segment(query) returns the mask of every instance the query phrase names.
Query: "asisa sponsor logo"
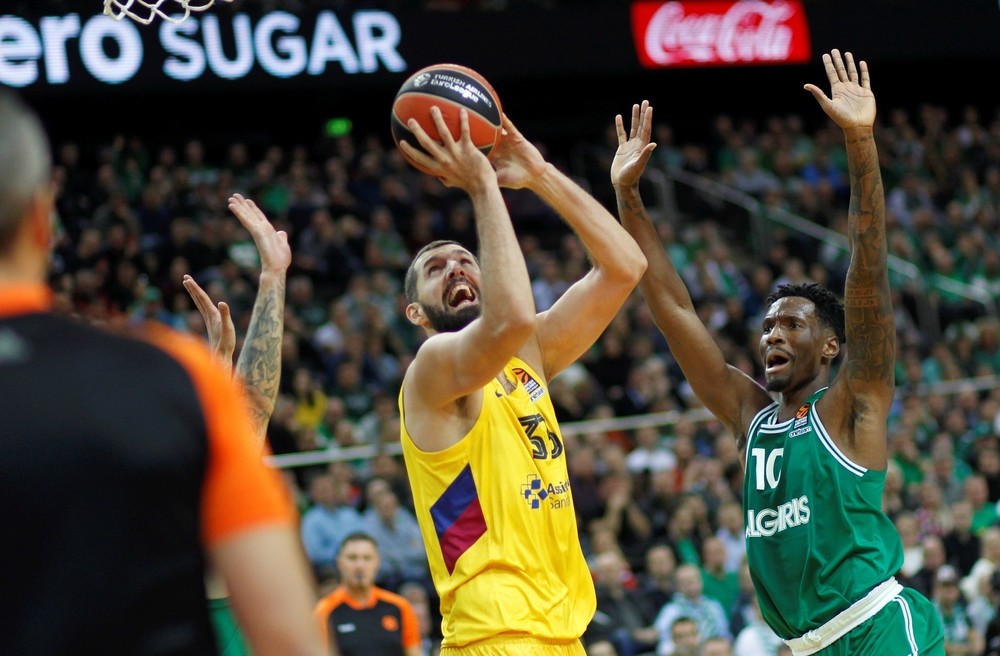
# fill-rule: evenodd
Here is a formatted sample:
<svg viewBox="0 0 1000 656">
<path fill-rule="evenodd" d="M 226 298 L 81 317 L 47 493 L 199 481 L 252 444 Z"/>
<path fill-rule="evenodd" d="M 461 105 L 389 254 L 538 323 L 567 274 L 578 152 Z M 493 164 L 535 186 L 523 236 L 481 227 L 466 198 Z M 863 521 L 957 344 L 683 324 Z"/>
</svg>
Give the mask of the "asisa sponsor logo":
<svg viewBox="0 0 1000 656">
<path fill-rule="evenodd" d="M 544 501 L 548 501 L 551 508 L 557 509 L 571 506 L 570 485 L 569 481 L 547 484 L 534 474 L 529 474 L 526 478 L 526 482 L 521 485 L 521 496 L 532 509 L 539 509 Z"/>
</svg>

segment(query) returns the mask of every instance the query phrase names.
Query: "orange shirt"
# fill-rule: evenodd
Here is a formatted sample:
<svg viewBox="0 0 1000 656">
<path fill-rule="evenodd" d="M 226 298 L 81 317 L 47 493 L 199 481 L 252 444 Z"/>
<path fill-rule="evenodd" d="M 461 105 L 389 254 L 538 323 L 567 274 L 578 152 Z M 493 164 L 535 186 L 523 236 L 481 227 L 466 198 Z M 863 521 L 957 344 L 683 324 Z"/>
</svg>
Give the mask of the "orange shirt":
<svg viewBox="0 0 1000 656">
<path fill-rule="evenodd" d="M 369 598 L 364 604 L 348 595 L 344 587 L 340 587 L 318 601 L 316 608 L 316 615 L 325 638 L 335 643 L 341 656 L 393 656 L 403 654 L 404 648 L 420 645 L 421 637 L 417 617 L 410 603 L 403 597 L 378 587 L 373 587 Z"/>
</svg>

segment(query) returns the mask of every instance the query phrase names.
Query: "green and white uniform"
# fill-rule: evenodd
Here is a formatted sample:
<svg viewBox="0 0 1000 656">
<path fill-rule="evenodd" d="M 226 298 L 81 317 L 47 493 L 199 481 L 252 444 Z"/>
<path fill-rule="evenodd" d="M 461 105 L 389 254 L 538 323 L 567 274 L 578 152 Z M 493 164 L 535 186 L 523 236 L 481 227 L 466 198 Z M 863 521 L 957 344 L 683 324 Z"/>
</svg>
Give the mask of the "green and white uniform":
<svg viewBox="0 0 1000 656">
<path fill-rule="evenodd" d="M 828 388 L 822 388 L 809 397 L 793 418 L 779 423 L 777 402 L 758 412 L 748 430 L 743 499 L 746 527 L 747 558 L 763 618 L 780 637 L 790 641 L 810 634 L 898 573 L 903 561 L 902 542 L 893 524 L 881 509 L 885 471 L 874 471 L 854 463 L 837 447 L 820 420 L 815 405 Z M 893 603 L 882 602 L 877 619 L 897 610 L 900 617 L 900 652 L 885 651 L 886 645 L 874 645 L 873 654 L 914 654 L 926 647 L 913 631 L 913 620 L 923 620 L 924 610 L 934 611 L 927 600 L 916 595 L 917 609 L 908 608 L 913 597 L 908 589 L 905 596 L 891 593 Z M 840 651 L 855 631 L 835 643 L 836 649 L 824 653 L 863 653 L 863 645 L 855 645 L 853 652 Z M 898 591 L 899 586 L 891 582 L 887 585 Z"/>
<path fill-rule="evenodd" d="M 215 633 L 219 656 L 251 656 L 251 652 L 240 625 L 234 613 L 227 597 L 208 599 L 209 611 Z"/>
</svg>

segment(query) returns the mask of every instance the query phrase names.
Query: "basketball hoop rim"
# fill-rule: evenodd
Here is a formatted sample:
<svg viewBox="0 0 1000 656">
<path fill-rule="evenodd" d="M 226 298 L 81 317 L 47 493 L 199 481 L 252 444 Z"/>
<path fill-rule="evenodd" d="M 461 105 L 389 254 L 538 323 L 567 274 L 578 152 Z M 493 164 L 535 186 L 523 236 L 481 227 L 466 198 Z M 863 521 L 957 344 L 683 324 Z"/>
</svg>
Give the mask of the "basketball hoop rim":
<svg viewBox="0 0 1000 656">
<path fill-rule="evenodd" d="M 186 21 L 190 16 L 192 12 L 202 12 L 212 7 L 218 2 L 230 2 L 234 0 L 104 0 L 103 14 L 119 21 L 127 18 L 139 24 L 147 25 L 151 23 L 158 17 L 167 22 L 176 24 Z M 169 13 L 162 6 L 167 3 L 175 3 L 168 6 L 182 10 L 183 14 Z"/>
</svg>

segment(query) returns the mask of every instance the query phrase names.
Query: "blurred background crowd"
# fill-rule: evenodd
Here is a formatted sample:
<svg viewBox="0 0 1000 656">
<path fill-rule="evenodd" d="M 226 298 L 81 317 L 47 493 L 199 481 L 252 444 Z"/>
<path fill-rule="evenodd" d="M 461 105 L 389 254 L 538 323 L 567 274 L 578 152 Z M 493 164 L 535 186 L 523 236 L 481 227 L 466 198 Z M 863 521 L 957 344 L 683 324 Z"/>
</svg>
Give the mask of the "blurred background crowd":
<svg viewBox="0 0 1000 656">
<path fill-rule="evenodd" d="M 348 133 L 307 143 L 219 145 L 199 138 L 159 144 L 154 134 L 113 134 L 104 139 L 55 143 L 60 233 L 51 280 L 60 310 L 100 324 L 152 319 L 201 336 L 205 328 L 180 280 L 191 273 L 216 301 L 228 301 L 241 337 L 253 303 L 258 262 L 253 242 L 226 208 L 228 196 L 237 191 L 256 201 L 293 244 L 293 262 L 288 275 L 280 398 L 269 428 L 269 444 L 277 457 L 320 453 L 311 463 L 283 469 L 301 504 L 303 543 L 324 586 L 332 584 L 336 544 L 356 527 L 377 536 L 383 562 L 379 583 L 393 590 L 417 581 L 427 593 L 415 602 L 430 646 L 437 631 L 436 606 L 399 449 L 398 392 L 400 380 L 422 337 L 403 316 L 402 278 L 411 256 L 431 239 L 450 238 L 476 249 L 475 219 L 464 195 L 409 167 L 386 136 Z M 883 504 L 903 538 L 906 551 L 901 577 L 933 598 L 944 618 L 948 640 L 971 655 L 985 652 L 1000 593 L 1000 440 L 1000 320 L 1000 112 L 984 113 L 971 105 L 958 114 L 930 104 L 913 111 L 880 107 L 879 142 L 887 199 L 889 250 L 900 259 L 892 274 L 898 331 L 897 398 L 890 422 L 890 462 Z M 760 620 L 743 560 L 741 462 L 730 433 L 702 411 L 637 292 L 591 351 L 549 385 L 565 434 L 574 504 L 599 593 L 599 610 L 586 637 L 592 654 L 777 654 L 782 645 Z M 643 192 L 672 258 L 731 364 L 761 377 L 756 347 L 764 298 L 779 283 L 815 280 L 841 292 L 847 253 L 828 233 L 800 231 L 782 215 L 843 235 L 849 192 L 841 132 L 828 126 L 809 127 L 794 113 L 755 120 L 723 113 L 711 119 L 711 137 L 690 142 L 661 120 L 655 126 L 656 152 Z M 528 193 L 506 191 L 506 199 L 530 269 L 537 309 L 545 310 L 588 268 L 587 253 L 558 217 Z M 608 172 L 616 144 L 610 119 L 567 149 L 544 152 L 615 212 Z M 735 192 L 742 205 L 722 199 Z"/>
</svg>

